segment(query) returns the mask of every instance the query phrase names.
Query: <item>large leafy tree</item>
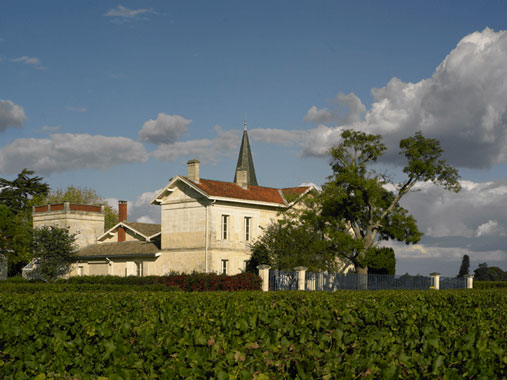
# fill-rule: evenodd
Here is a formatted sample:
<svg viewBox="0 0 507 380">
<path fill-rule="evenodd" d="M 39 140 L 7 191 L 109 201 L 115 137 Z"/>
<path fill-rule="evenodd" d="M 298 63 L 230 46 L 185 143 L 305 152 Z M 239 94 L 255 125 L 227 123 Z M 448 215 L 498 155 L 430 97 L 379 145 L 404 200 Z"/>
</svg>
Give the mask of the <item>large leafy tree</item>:
<svg viewBox="0 0 507 380">
<path fill-rule="evenodd" d="M 36 263 L 36 268 L 35 270 L 36 276 L 46 280 L 53 280 L 68 273 L 73 262 L 76 262 L 76 255 L 77 247 L 75 243 L 75 234 L 70 234 L 68 229 L 54 226 L 44 226 L 33 230 L 33 242 L 32 246 L 33 252 L 33 257 Z"/>
<path fill-rule="evenodd" d="M 54 204 L 66 201 L 71 203 L 84 204 L 104 204 L 105 216 L 105 230 L 107 230 L 118 223 L 118 215 L 117 211 L 110 207 L 100 195 L 93 189 L 85 187 L 77 187 L 72 185 L 64 189 L 51 190 L 47 196 L 42 200 L 44 204 L 50 203 Z"/>
<path fill-rule="evenodd" d="M 343 265 L 341 262 L 336 260 L 336 256 L 329 248 L 329 243 L 324 237 L 317 225 L 313 225 L 307 220 L 303 221 L 299 220 L 289 213 L 286 213 L 282 219 L 266 227 L 262 236 L 251 245 L 252 255 L 247 267 L 247 271 L 255 271 L 258 264 L 269 264 L 273 269 L 286 270 L 291 270 L 295 267 L 300 266 L 304 266 L 311 272 L 324 270 L 334 272 L 340 269 Z"/>
<path fill-rule="evenodd" d="M 49 190 L 49 186 L 42 182 L 42 178 L 37 176 L 33 176 L 34 172 L 25 169 L 12 181 L 0 177 L 0 254 L 7 256 L 9 267 L 9 275 L 13 275 L 19 272 L 23 266 L 27 264 L 31 257 L 32 227 L 32 216 L 31 218 L 32 205 L 36 204 L 40 198 L 46 196 Z"/>
<path fill-rule="evenodd" d="M 417 243 L 423 234 L 417 228 L 416 221 L 399 202 L 418 182 L 430 181 L 447 189 L 458 192 L 460 188 L 458 172 L 441 158 L 443 151 L 437 139 L 425 138 L 419 131 L 413 136 L 400 141 L 400 154 L 404 156 L 406 161 L 403 171 L 405 178 L 400 182 L 395 183 L 387 176 L 377 172 L 371 167 L 388 148 L 382 143 L 380 135 L 373 135 L 346 129 L 342 134 L 342 142 L 330 150 L 333 174 L 329 177 L 317 199 L 320 208 L 318 215 L 325 236 L 329 240 L 333 250 L 353 263 L 357 273 L 366 274 L 368 270 L 367 253 L 382 240 L 394 239 L 408 243 Z M 303 211 L 303 218 L 313 218 L 311 210 Z"/>
</svg>

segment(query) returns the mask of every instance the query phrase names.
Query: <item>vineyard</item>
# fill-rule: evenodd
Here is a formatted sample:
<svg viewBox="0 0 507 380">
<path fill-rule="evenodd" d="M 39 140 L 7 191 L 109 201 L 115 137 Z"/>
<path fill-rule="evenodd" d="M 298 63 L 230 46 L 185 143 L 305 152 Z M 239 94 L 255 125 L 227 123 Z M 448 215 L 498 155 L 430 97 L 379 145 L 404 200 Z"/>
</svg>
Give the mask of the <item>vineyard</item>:
<svg viewBox="0 0 507 380">
<path fill-rule="evenodd" d="M 5 379 L 185 379 L 312 379 L 353 378 L 366 379 L 381 378 L 506 379 L 507 370 L 507 289 L 430 291 L 324 292 L 208 292 L 194 293 L 156 290 L 90 291 L 86 289 L 57 291 L 54 285 L 46 291 L 29 292 L 0 287 L 0 378 Z"/>
</svg>

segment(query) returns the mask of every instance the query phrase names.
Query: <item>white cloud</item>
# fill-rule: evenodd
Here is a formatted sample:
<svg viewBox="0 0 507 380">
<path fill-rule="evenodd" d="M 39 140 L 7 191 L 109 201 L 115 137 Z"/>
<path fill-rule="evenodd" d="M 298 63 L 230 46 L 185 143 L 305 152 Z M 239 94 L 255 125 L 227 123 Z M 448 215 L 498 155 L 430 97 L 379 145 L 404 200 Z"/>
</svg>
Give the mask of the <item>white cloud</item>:
<svg viewBox="0 0 507 380">
<path fill-rule="evenodd" d="M 98 135 L 64 133 L 66 134 L 53 134 L 48 138 L 43 139 L 29 138 L 18 139 L 0 149 L 0 171 L 8 173 L 17 173 L 25 167 L 45 175 L 56 172 L 86 168 L 105 168 L 124 163 L 143 162 L 147 161 L 148 157 L 143 144 L 124 137 L 109 137 Z"/>
<path fill-rule="evenodd" d="M 13 62 L 22 63 L 30 65 L 39 70 L 44 70 L 47 68 L 43 66 L 42 66 L 40 61 L 39 58 L 33 57 L 23 56 L 16 58 L 10 60 Z"/>
<path fill-rule="evenodd" d="M 0 100 L 0 132 L 4 131 L 10 127 L 15 127 L 19 128 L 22 127 L 23 123 L 26 119 L 26 117 L 23 108 L 9 100 Z"/>
<path fill-rule="evenodd" d="M 46 126 L 42 126 L 41 129 L 43 132 L 50 133 L 50 134 L 53 133 L 58 132 L 61 128 L 61 126 L 52 126 L 44 125 Z"/>
<path fill-rule="evenodd" d="M 291 130 L 275 129 L 267 128 L 265 129 L 261 128 L 253 129 L 248 132 L 249 137 L 253 140 L 268 143 L 273 143 L 283 145 L 291 145 L 297 142 L 301 142 L 306 134 L 306 131 L 296 130 Z"/>
<path fill-rule="evenodd" d="M 332 121 L 333 117 L 331 113 L 326 109 L 318 109 L 318 107 L 314 105 L 307 112 L 307 113 L 304 118 L 305 121 L 315 123 L 328 123 Z"/>
<path fill-rule="evenodd" d="M 144 15 L 148 14 L 153 13 L 153 9 L 149 8 L 141 9 L 130 9 L 125 7 L 119 4 L 118 6 L 107 11 L 104 16 L 112 18 L 115 22 L 125 22 L 133 20 L 144 14 Z"/>
<path fill-rule="evenodd" d="M 489 221 L 478 226 L 476 235 L 477 237 L 486 236 L 505 235 L 505 230 L 499 225 L 498 221 L 494 220 L 489 220 Z"/>
<path fill-rule="evenodd" d="M 381 133 L 390 150 L 385 159 L 396 163 L 400 159 L 397 153 L 399 140 L 412 135 L 419 130 L 426 136 L 439 139 L 445 151 L 445 156 L 451 164 L 463 167 L 481 168 L 490 167 L 494 163 L 507 163 L 507 64 L 507 31 L 495 32 L 487 27 L 481 32 L 476 32 L 464 37 L 435 70 L 432 76 L 416 83 L 409 83 L 393 78 L 385 87 L 372 90 L 374 101 L 371 107 L 366 113 L 363 120 L 360 116 L 363 110 L 354 94 L 343 96 L 341 101 L 346 103 L 349 108 L 349 115 L 343 123 L 313 131 L 309 138 L 315 143 L 325 144 L 332 131 L 338 131 L 342 128 L 352 128 L 372 133 Z M 322 156 L 327 149 L 314 148 L 305 150 L 305 154 Z"/>
<path fill-rule="evenodd" d="M 334 145 L 339 143 L 341 140 L 342 127 L 331 128 L 324 125 L 320 125 L 315 128 L 308 130 L 305 138 L 302 144 L 302 156 L 315 156 L 319 157 L 328 156 L 329 149 Z"/>
<path fill-rule="evenodd" d="M 158 160 L 172 162 L 181 157 L 194 158 L 205 161 L 216 162 L 220 156 L 228 156 L 239 149 L 240 137 L 240 130 L 232 130 L 224 131 L 217 125 L 215 129 L 217 136 L 211 139 L 204 139 L 176 142 L 169 144 L 163 144 L 150 154 Z"/>
<path fill-rule="evenodd" d="M 134 201 L 130 200 L 127 203 L 127 211 L 128 215 L 127 218 L 129 221 L 133 221 L 145 223 L 160 223 L 161 217 L 161 213 L 160 206 L 151 205 L 150 202 L 161 189 L 159 189 L 152 192 L 145 192 L 140 194 Z M 118 210 L 118 198 L 108 198 L 104 200 L 114 209 Z"/>
<path fill-rule="evenodd" d="M 178 115 L 170 115 L 163 113 L 159 113 L 156 120 L 150 119 L 144 123 L 139 133 L 139 137 L 140 141 L 153 143 L 154 144 L 170 144 L 175 142 L 183 134 L 187 131 L 187 126 L 193 121 L 184 118 Z"/>
<path fill-rule="evenodd" d="M 326 108 L 320 109 L 315 105 L 310 108 L 304 118 L 304 121 L 319 124 L 335 122 L 339 124 L 352 124 L 360 121 L 366 111 L 366 108 L 359 98 L 355 94 L 351 93 L 347 94 L 339 93 L 331 102 L 331 111 Z"/>
<path fill-rule="evenodd" d="M 156 222 L 148 216 L 142 216 L 138 218 L 137 217 L 136 222 L 143 223 L 149 223 L 153 224 Z"/>
</svg>

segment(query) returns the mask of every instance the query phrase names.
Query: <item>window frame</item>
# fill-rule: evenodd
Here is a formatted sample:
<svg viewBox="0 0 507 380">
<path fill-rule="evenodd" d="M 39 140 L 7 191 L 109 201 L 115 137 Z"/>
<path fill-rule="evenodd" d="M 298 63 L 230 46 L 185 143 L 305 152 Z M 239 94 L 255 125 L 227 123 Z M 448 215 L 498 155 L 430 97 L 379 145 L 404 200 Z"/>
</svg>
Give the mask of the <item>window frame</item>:
<svg viewBox="0 0 507 380">
<path fill-rule="evenodd" d="M 252 217 L 247 216 L 245 217 L 244 218 L 244 235 L 245 241 L 251 241 L 252 235 Z"/>
<path fill-rule="evenodd" d="M 222 214 L 221 217 L 221 236 L 222 240 L 229 240 L 229 235 L 230 237 L 229 230 L 229 220 L 230 216 L 226 214 Z"/>
<path fill-rule="evenodd" d="M 229 260 L 227 259 L 222 259 L 221 262 L 221 266 L 220 273 L 223 274 L 228 274 L 228 264 Z"/>
</svg>

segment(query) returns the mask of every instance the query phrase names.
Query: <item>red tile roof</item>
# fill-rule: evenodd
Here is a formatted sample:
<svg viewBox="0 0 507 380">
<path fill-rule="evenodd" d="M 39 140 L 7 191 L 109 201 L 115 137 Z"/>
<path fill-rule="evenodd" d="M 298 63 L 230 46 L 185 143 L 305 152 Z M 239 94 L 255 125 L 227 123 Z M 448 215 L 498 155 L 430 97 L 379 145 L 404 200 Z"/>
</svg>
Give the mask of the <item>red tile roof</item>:
<svg viewBox="0 0 507 380">
<path fill-rule="evenodd" d="M 210 196 L 232 198 L 238 199 L 264 202 L 277 203 L 281 205 L 285 205 L 286 201 L 282 195 L 292 194 L 299 195 L 306 191 L 310 187 L 299 187 L 280 189 L 257 186 L 249 186 L 245 189 L 235 183 L 212 180 L 204 179 L 200 179 L 199 183 L 191 181 L 194 185 L 204 191 Z"/>
</svg>

